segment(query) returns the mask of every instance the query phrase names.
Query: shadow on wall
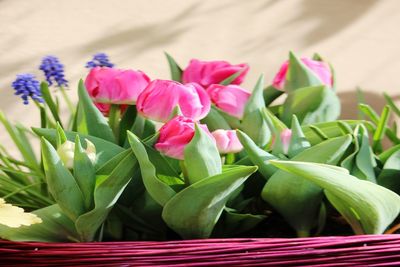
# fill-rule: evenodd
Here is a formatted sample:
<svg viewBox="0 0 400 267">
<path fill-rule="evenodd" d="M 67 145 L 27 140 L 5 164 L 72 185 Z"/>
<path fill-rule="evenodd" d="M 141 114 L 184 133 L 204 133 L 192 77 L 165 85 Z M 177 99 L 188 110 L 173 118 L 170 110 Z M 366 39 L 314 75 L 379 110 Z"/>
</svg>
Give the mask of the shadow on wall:
<svg viewBox="0 0 400 267">
<path fill-rule="evenodd" d="M 296 43 L 300 48 L 310 46 L 322 41 L 334 35 L 343 30 L 366 14 L 373 6 L 379 2 L 378 0 L 365 0 L 359 1 L 337 0 L 302 0 L 296 5 L 290 5 L 298 8 L 297 14 L 292 17 L 282 17 L 280 24 L 278 24 L 279 31 L 268 33 L 251 40 L 247 40 L 243 43 L 244 51 L 259 53 L 259 50 L 271 49 L 280 45 L 289 43 L 296 39 Z M 257 6 L 256 13 L 265 13 L 266 10 L 284 2 L 280 0 L 265 1 L 262 5 Z M 302 28 L 305 34 L 299 36 L 293 33 L 293 29 Z M 309 25 L 314 25 L 308 31 Z M 302 27 L 307 24 L 307 28 Z M 279 32 L 279 36 L 275 34 Z M 287 2 L 292 0 L 285 0 Z"/>
<path fill-rule="evenodd" d="M 133 56 L 153 47 L 164 47 L 178 39 L 182 35 L 192 27 L 188 25 L 187 21 L 197 9 L 200 4 L 200 2 L 191 5 L 173 17 L 165 21 L 159 21 L 144 26 L 136 27 L 115 33 L 107 34 L 114 31 L 109 29 L 102 37 L 88 43 L 79 51 L 86 56 L 89 52 L 90 53 L 118 48 L 120 53 L 125 55 L 128 53 Z"/>
</svg>

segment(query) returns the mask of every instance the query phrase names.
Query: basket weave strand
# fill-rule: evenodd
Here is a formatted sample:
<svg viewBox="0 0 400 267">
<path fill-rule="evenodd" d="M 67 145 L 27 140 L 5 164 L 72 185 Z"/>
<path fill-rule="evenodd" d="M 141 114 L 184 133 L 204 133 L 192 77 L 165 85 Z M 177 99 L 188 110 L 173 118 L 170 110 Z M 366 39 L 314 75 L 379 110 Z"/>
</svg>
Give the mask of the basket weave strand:
<svg viewBox="0 0 400 267">
<path fill-rule="evenodd" d="M 141 266 L 277 266 L 393 266 L 400 266 L 400 235 L 367 235 L 365 236 L 333 237 L 301 238 L 293 239 L 276 238 L 268 239 L 214 239 L 156 242 L 115 242 L 83 243 L 45 243 L 0 241 L 0 265 L 7 266 Z"/>
</svg>

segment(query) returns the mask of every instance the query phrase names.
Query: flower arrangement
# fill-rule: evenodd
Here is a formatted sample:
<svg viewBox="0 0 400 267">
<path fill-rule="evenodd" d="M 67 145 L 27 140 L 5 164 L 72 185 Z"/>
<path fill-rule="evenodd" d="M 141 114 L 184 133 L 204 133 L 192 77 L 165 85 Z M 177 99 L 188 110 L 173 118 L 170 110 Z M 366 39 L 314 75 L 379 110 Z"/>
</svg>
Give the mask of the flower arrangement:
<svg viewBox="0 0 400 267">
<path fill-rule="evenodd" d="M 19 74 L 12 86 L 25 104 L 34 102 L 40 110 L 41 126 L 29 128 L 11 122 L 0 112 L 0 120 L 21 154 L 21 158 L 12 157 L 4 147 L 0 147 L 0 238 L 14 241 L 77 242 L 112 240 L 167 240 L 224 237 L 302 237 L 328 235 L 377 234 L 398 230 L 400 207 L 400 140 L 396 134 L 396 124 L 389 126 L 390 111 L 400 116 L 400 110 L 387 95 L 387 104 L 380 115 L 364 102 L 358 105 L 365 119 L 339 120 L 340 102 L 335 92 L 335 79 L 332 67 L 317 54 L 312 58 L 300 58 L 291 53 L 269 86 L 264 86 L 264 77 L 260 77 L 251 91 L 241 86 L 249 70 L 247 63 L 234 65 L 224 61 L 201 61 L 193 58 L 183 70 L 168 53 L 171 80 L 152 79 L 142 71 L 116 69 L 105 53 L 98 53 L 86 65 L 90 72 L 78 85 L 79 102 L 75 106 L 68 98 L 64 67 L 55 56 L 46 56 L 40 66 L 47 80 L 40 83 L 32 74 Z M 49 86 L 57 87 L 69 109 L 68 121 L 61 120 L 58 93 L 51 93 Z M 40 155 L 30 144 L 40 139 Z M 387 148 L 382 145 L 386 138 L 393 144 Z"/>
</svg>

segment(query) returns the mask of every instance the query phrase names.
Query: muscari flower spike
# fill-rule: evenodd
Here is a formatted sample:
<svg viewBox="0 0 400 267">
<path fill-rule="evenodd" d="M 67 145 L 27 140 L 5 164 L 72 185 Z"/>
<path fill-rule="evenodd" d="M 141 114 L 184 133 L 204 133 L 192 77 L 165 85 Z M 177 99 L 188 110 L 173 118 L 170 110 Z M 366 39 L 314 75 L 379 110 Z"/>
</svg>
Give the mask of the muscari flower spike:
<svg viewBox="0 0 400 267">
<path fill-rule="evenodd" d="M 35 75 L 27 73 L 29 74 L 18 74 L 16 80 L 12 83 L 12 87 L 16 90 L 15 95 L 20 95 L 23 100 L 23 102 L 26 106 L 29 102 L 28 100 L 30 96 L 33 100 L 34 100 L 38 102 L 43 103 L 42 95 L 40 89 L 39 82 L 40 81 L 36 80 Z"/>
<path fill-rule="evenodd" d="M 110 68 L 114 67 L 114 64 L 110 62 L 107 54 L 103 53 L 96 53 L 93 57 L 93 59 L 92 60 L 87 62 L 85 67 L 87 68 L 102 67 L 110 67 Z"/>
<path fill-rule="evenodd" d="M 65 79 L 64 70 L 64 65 L 60 62 L 58 58 L 54 56 L 45 56 L 42 60 L 42 62 L 39 68 L 41 70 L 44 72 L 46 79 L 49 85 L 52 85 L 54 81 L 56 83 L 58 87 L 67 86 L 69 82 Z"/>
</svg>

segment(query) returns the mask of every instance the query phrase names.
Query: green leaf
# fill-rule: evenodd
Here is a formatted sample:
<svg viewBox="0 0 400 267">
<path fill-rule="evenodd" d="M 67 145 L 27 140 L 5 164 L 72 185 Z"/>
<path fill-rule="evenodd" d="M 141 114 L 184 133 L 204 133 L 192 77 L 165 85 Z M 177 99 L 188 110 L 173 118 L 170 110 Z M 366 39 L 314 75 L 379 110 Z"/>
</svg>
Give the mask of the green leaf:
<svg viewBox="0 0 400 267">
<path fill-rule="evenodd" d="M 354 151 L 349 155 L 342 161 L 341 166 L 347 169 L 353 175 L 359 178 L 359 179 L 368 180 L 376 184 L 376 179 L 374 169 L 377 165 L 371 148 L 369 144 L 368 130 L 363 125 L 359 125 L 354 132 Z"/>
<path fill-rule="evenodd" d="M 45 170 L 47 184 L 50 192 L 64 213 L 73 221 L 85 211 L 84 204 L 84 197 L 74 177 L 63 164 L 54 148 L 46 139 L 42 138 L 41 143 L 42 154 L 44 170 Z"/>
<path fill-rule="evenodd" d="M 80 241 L 94 241 L 96 233 L 117 201 L 132 178 L 137 167 L 137 162 L 132 152 L 123 159 L 120 162 L 108 176 L 99 183 L 97 183 L 94 192 L 94 208 L 90 211 L 82 215 L 76 220 L 75 225 L 80 237 Z"/>
<path fill-rule="evenodd" d="M 125 149 L 115 144 L 99 138 L 91 136 L 80 134 L 74 132 L 66 131 L 65 134 L 68 140 L 74 142 L 76 135 L 80 136 L 80 143 L 84 143 L 86 138 L 90 141 L 95 145 L 97 152 L 95 167 L 97 168 L 101 166 L 110 159 L 124 150 Z M 50 129 L 32 128 L 33 132 L 39 136 L 43 137 L 51 143 L 55 147 L 57 143 L 56 137 L 57 133 L 55 129 Z"/>
<path fill-rule="evenodd" d="M 245 71 L 245 69 L 242 69 L 233 74 L 228 77 L 219 83 L 221 85 L 229 85 Z"/>
<path fill-rule="evenodd" d="M 0 238 L 13 241 L 23 241 L 46 242 L 77 242 L 78 238 L 73 222 L 63 213 L 58 205 L 53 205 L 48 207 L 32 212 L 42 219 L 42 223 L 36 224 L 29 226 L 24 226 L 17 228 L 12 228 L 0 225 Z"/>
<path fill-rule="evenodd" d="M 238 166 L 231 168 L 223 173 L 213 176 L 205 178 L 193 184 L 176 194 L 171 200 L 167 202 L 163 209 L 162 216 L 167 225 L 176 232 L 183 238 L 187 239 L 192 238 L 208 238 L 212 233 L 214 226 L 217 222 L 224 208 L 232 193 L 245 182 L 248 176 L 257 170 L 258 167 Z"/>
<path fill-rule="evenodd" d="M 266 145 L 269 141 L 271 137 L 271 133 L 267 123 L 263 117 L 262 112 L 265 107 L 265 103 L 263 97 L 264 78 L 262 74 L 257 82 L 255 87 L 246 105 L 242 122 L 240 129 L 248 135 L 258 146 L 262 147 Z"/>
<path fill-rule="evenodd" d="M 139 163 L 142 175 L 143 183 L 147 191 L 150 195 L 156 202 L 162 206 L 164 206 L 176 193 L 170 186 L 166 184 L 157 177 L 156 171 L 156 167 L 152 163 L 149 158 L 144 145 L 140 141 L 137 136 L 130 132 L 128 132 L 128 139 L 131 146 L 132 150 L 136 157 Z"/>
<path fill-rule="evenodd" d="M 316 225 L 323 195 L 321 188 L 310 181 L 302 178 L 297 175 L 278 170 L 270 178 L 263 189 L 261 194 L 262 198 L 278 211 L 293 228 L 297 231 L 298 235 L 308 235 L 311 229 Z M 300 161 L 324 163 L 335 165 L 339 162 L 351 142 L 351 138 L 348 134 L 347 136 L 333 138 L 307 149 L 292 158 L 295 161 Z"/>
<path fill-rule="evenodd" d="M 80 80 L 78 88 L 79 102 L 77 118 L 77 123 L 78 133 L 93 136 L 103 139 L 110 142 L 115 142 L 114 135 L 106 120 L 102 114 L 93 103 L 88 94 L 86 90 L 82 80 Z"/>
<path fill-rule="evenodd" d="M 285 89 L 287 92 L 291 92 L 300 88 L 308 87 L 312 86 L 323 85 L 323 84 L 319 77 L 310 69 L 291 51 L 289 54 L 289 64 L 285 84 Z"/>
<path fill-rule="evenodd" d="M 345 169 L 334 168 L 323 164 L 289 161 L 291 162 L 273 161 L 272 164 L 286 171 L 302 177 L 314 183 L 323 188 L 326 196 L 331 203 L 343 216 L 351 226 L 356 234 L 381 234 L 394 220 L 398 215 L 400 211 L 400 196 L 393 192 L 381 186 L 357 178 L 348 174 Z"/>
<path fill-rule="evenodd" d="M 120 145 L 123 145 L 125 143 L 126 139 L 126 135 L 127 131 L 131 129 L 134 123 L 137 116 L 137 110 L 135 105 L 129 105 L 127 109 L 122 116 L 122 117 L 120 121 L 120 134 L 119 139 Z"/>
<path fill-rule="evenodd" d="M 170 70 L 171 75 L 171 79 L 175 81 L 180 82 L 182 81 L 182 70 L 178 64 L 176 62 L 168 53 L 164 52 L 164 53 L 167 58 Z"/>
<path fill-rule="evenodd" d="M 268 216 L 263 215 L 259 215 L 247 213 L 241 213 L 236 210 L 231 208 L 225 207 L 224 211 L 221 218 L 216 226 L 217 231 L 213 231 L 218 233 L 218 236 L 229 237 L 233 237 L 250 230 L 256 226 Z"/>
<path fill-rule="evenodd" d="M 56 136 L 56 147 L 57 149 L 63 144 L 67 141 L 67 138 L 64 131 L 62 127 L 59 123 L 57 123 L 56 130 L 57 135 Z"/>
<path fill-rule="evenodd" d="M 308 125 L 303 125 L 302 130 L 307 140 L 313 145 L 317 144 L 325 140 L 312 129 L 312 127 L 317 128 L 328 138 L 339 137 L 348 134 L 347 132 L 344 132 L 340 126 L 340 123 L 344 123 L 349 126 L 353 129 L 355 129 L 357 125 L 361 124 L 365 125 L 369 129 L 373 129 L 374 127 L 370 122 L 362 120 L 341 120 L 339 121 L 325 122 Z"/>
<path fill-rule="evenodd" d="M 377 179 L 378 184 L 387 188 L 393 191 L 398 194 L 400 194 L 400 151 L 398 150 L 392 154 L 387 160 L 382 170 Z"/>
<path fill-rule="evenodd" d="M 207 124 L 207 126 L 210 131 L 214 131 L 218 129 L 221 129 L 230 130 L 231 128 L 229 124 L 216 108 L 212 106 L 209 113 L 208 113 L 206 117 L 201 120 L 202 125 L 203 124 Z"/>
<path fill-rule="evenodd" d="M 258 171 L 262 174 L 265 179 L 269 179 L 272 174 L 276 172 L 276 167 L 270 164 L 269 160 L 278 158 L 260 148 L 255 144 L 253 140 L 244 133 L 238 130 L 237 135 L 247 154 L 251 161 L 254 165 L 258 166 Z"/>
<path fill-rule="evenodd" d="M 382 141 L 385 135 L 385 133 L 390 114 L 390 106 L 386 105 L 383 110 L 376 128 L 376 130 L 373 136 L 373 150 L 377 152 L 381 152 L 382 150 Z"/>
<path fill-rule="evenodd" d="M 43 99 L 44 99 L 52 114 L 56 122 L 58 122 L 61 126 L 62 128 L 62 123 L 58 113 L 57 106 L 55 102 L 54 102 L 48 87 L 48 84 L 45 82 L 41 82 L 40 87 Z"/>
<path fill-rule="evenodd" d="M 293 114 L 296 115 L 301 124 L 305 125 L 313 123 L 323 122 L 336 120 L 340 114 L 340 102 L 333 90 L 329 87 L 321 85 L 323 86 L 318 86 L 301 88 L 289 93 L 287 98 L 283 105 L 283 110 L 282 119 L 286 125 L 290 125 Z"/>
<path fill-rule="evenodd" d="M 289 159 L 295 156 L 311 146 L 311 145 L 305 136 L 299 123 L 296 116 L 294 114 L 293 116 L 291 128 L 291 137 L 288 152 Z"/>
<path fill-rule="evenodd" d="M 380 154 L 379 155 L 378 157 L 380 161 L 384 164 L 394 153 L 400 150 L 400 144 L 393 146 L 389 148 L 385 151 Z"/>
<path fill-rule="evenodd" d="M 74 176 L 79 187 L 83 195 L 85 206 L 85 210 L 89 210 L 92 208 L 93 200 L 93 194 L 95 186 L 96 180 L 95 169 L 91 161 L 82 147 L 79 137 L 77 135 L 75 142 L 74 160 L 73 169 Z"/>
<path fill-rule="evenodd" d="M 184 150 L 184 160 L 188 175 L 188 180 L 190 184 L 192 184 L 202 179 L 207 177 L 216 175 L 222 172 L 221 159 L 217 148 L 214 140 L 200 127 L 195 123 L 195 133 L 192 139 L 189 144 L 187 144 Z"/>
</svg>

